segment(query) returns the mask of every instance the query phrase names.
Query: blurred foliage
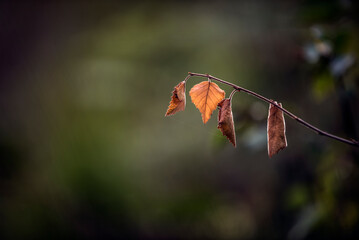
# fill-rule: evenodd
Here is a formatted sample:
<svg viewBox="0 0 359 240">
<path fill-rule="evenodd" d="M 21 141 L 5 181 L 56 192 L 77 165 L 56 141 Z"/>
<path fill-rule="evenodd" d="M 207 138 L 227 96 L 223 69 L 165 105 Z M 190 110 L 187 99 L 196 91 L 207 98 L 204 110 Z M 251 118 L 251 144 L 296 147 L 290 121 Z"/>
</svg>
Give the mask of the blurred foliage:
<svg viewBox="0 0 359 240">
<path fill-rule="evenodd" d="M 172 88 L 185 77 L 188 71 L 212 74 L 281 102 L 289 110 L 318 127 L 344 137 L 358 139 L 359 74 L 357 64 L 359 54 L 358 3 L 350 0 L 310 1 L 243 1 L 233 2 L 117 2 L 113 1 L 67 2 L 7 1 L 0 4 L 1 41 L 0 90 L 0 239 L 101 239 L 105 238 L 124 239 L 330 239 L 355 239 L 359 237 L 359 150 L 314 134 L 287 117 L 288 148 L 271 159 L 267 158 L 266 131 L 267 105 L 242 93 L 234 95 L 233 108 L 238 147 L 234 149 L 216 127 L 216 111 L 206 126 L 202 124 L 200 114 L 187 97 L 186 111 L 164 119 Z M 201 79 L 191 78 L 187 87 L 187 91 Z M 220 85 L 229 94 L 231 88 Z"/>
</svg>

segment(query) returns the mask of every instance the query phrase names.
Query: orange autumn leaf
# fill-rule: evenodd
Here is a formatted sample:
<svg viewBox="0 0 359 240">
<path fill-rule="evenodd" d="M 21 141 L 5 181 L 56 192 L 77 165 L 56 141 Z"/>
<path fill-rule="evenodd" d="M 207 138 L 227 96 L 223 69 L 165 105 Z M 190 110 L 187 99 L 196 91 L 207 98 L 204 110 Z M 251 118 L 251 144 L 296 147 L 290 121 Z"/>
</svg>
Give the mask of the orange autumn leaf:
<svg viewBox="0 0 359 240">
<path fill-rule="evenodd" d="M 269 111 L 267 126 L 267 133 L 268 149 L 268 153 L 269 157 L 271 157 L 278 152 L 286 147 L 287 147 L 287 142 L 285 132 L 285 122 L 284 118 L 283 111 L 279 109 L 272 104 L 270 104 Z M 282 107 L 282 103 L 278 103 L 279 106 Z M 273 102 L 276 103 L 278 102 Z"/>
<path fill-rule="evenodd" d="M 201 112 L 202 118 L 204 124 L 209 120 L 213 112 L 216 108 L 218 103 L 222 100 L 223 100 L 225 96 L 225 92 L 221 89 L 220 89 L 218 85 L 212 82 L 208 81 L 204 81 L 198 84 L 197 84 L 191 89 L 189 93 L 191 97 L 192 101 L 199 110 Z"/>
<path fill-rule="evenodd" d="M 186 102 L 185 87 L 186 82 L 184 81 L 183 81 L 178 84 L 178 85 L 174 87 L 174 89 L 172 93 L 170 104 L 165 115 L 165 116 L 169 116 L 174 114 L 185 109 Z"/>
<path fill-rule="evenodd" d="M 234 127 L 233 116 L 231 106 L 231 99 L 227 98 L 223 100 L 218 104 L 219 109 L 218 114 L 218 124 L 217 128 L 221 130 L 222 134 L 227 137 L 229 141 L 233 144 L 234 147 L 236 147 L 236 140 Z"/>
</svg>

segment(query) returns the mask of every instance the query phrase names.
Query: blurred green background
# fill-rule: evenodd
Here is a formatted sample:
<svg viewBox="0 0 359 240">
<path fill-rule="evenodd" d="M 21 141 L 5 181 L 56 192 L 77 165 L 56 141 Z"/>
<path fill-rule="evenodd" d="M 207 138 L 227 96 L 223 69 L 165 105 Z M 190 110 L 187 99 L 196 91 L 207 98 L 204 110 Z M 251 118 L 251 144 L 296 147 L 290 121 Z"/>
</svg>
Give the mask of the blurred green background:
<svg viewBox="0 0 359 240">
<path fill-rule="evenodd" d="M 188 93 L 190 88 L 203 79 L 191 78 L 187 85 L 187 106 L 185 111 L 168 118 L 164 117 L 174 86 L 184 79 L 188 71 L 210 74 L 252 90 L 283 103 L 284 107 L 316 126 L 343 137 L 358 139 L 359 73 L 357 62 L 359 54 L 359 3 L 353 0 L 323 1 L 219 1 L 151 1 L 145 2 L 87 1 L 7 1 L 0 4 L 0 239 L 298 239 L 359 238 L 359 150 L 344 144 L 318 135 L 286 117 L 288 147 L 270 160 L 266 154 L 266 122 L 268 105 L 240 92 L 234 96 L 233 107 L 238 147 L 234 149 L 216 127 L 217 110 L 206 125 L 202 123 L 200 114 L 191 102 Z M 220 85 L 228 94 L 231 90 L 228 86 Z"/>
</svg>

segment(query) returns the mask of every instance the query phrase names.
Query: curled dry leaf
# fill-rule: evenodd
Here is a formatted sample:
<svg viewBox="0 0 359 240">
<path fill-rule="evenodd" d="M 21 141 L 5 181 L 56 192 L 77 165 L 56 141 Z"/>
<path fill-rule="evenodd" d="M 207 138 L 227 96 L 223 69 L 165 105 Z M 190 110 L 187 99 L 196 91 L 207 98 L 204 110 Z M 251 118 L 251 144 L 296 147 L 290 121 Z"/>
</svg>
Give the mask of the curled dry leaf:
<svg viewBox="0 0 359 240">
<path fill-rule="evenodd" d="M 212 82 L 208 81 L 204 81 L 196 85 L 191 89 L 189 94 L 190 94 L 192 101 L 199 110 L 201 112 L 203 123 L 206 123 L 210 118 L 213 112 L 216 108 L 218 103 L 222 100 L 223 100 L 225 96 L 225 92 L 221 89 L 220 89 L 218 85 Z"/>
<path fill-rule="evenodd" d="M 222 134 L 227 137 L 229 141 L 233 144 L 234 147 L 236 147 L 236 140 L 234 127 L 233 116 L 231 106 L 231 99 L 227 98 L 223 100 L 218 104 L 219 109 L 218 114 L 218 124 L 217 128 L 221 130 Z"/>
<path fill-rule="evenodd" d="M 174 88 L 171 99 L 170 104 L 165 115 L 165 116 L 169 116 L 174 114 L 185 109 L 186 102 L 185 87 L 186 83 L 187 82 L 183 81 L 176 86 Z"/>
<path fill-rule="evenodd" d="M 279 109 L 272 104 L 270 104 L 269 111 L 267 126 L 267 133 L 268 149 L 268 153 L 269 157 L 271 157 L 278 152 L 286 147 L 287 147 L 287 142 L 285 132 L 285 122 L 284 118 L 283 111 Z M 273 102 L 275 103 L 282 107 L 282 103 Z"/>
</svg>

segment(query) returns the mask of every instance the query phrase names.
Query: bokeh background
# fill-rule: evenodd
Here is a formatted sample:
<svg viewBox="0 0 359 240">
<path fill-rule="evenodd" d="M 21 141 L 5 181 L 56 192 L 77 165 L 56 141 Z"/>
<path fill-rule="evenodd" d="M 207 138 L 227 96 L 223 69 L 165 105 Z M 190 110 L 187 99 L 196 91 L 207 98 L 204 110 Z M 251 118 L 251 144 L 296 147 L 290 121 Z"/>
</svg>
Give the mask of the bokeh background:
<svg viewBox="0 0 359 240">
<path fill-rule="evenodd" d="M 353 0 L 248 1 L 145 1 L 9 1 L 0 3 L 0 239 L 300 239 L 359 238 L 359 149 L 316 134 L 286 117 L 288 147 L 272 158 L 268 158 L 266 148 L 266 122 L 268 105 L 244 93 L 237 93 L 232 100 L 238 146 L 234 149 L 216 127 L 217 110 L 206 125 L 202 123 L 200 114 L 191 102 L 188 94 L 189 88 L 204 79 L 190 78 L 187 87 L 187 106 L 185 111 L 168 118 L 164 117 L 174 86 L 184 79 L 188 71 L 210 74 L 252 90 L 283 103 L 284 107 L 322 129 L 346 138 L 358 139 L 359 71 L 357 62 L 359 55 L 359 3 Z M 220 85 L 228 94 L 231 90 L 228 86 Z"/>
</svg>

